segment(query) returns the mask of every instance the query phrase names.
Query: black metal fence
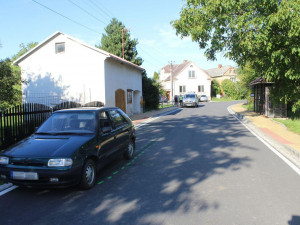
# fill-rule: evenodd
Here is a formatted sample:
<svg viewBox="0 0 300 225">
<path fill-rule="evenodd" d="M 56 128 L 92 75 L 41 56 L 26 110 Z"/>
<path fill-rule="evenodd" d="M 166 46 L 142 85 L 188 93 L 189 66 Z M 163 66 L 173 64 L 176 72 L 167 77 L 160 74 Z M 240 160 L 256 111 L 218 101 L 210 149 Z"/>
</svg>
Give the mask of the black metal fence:
<svg viewBox="0 0 300 225">
<path fill-rule="evenodd" d="M 34 132 L 36 126 L 40 126 L 43 121 L 50 116 L 52 112 L 51 108 L 41 104 L 33 103 L 29 103 L 21 105 L 6 110 L 0 113 L 0 151 L 7 147 L 28 136 Z"/>
<path fill-rule="evenodd" d="M 39 127 L 53 112 L 58 110 L 71 108 L 82 107 L 82 105 L 78 103 L 74 102 L 64 102 L 53 107 L 53 108 L 42 104 L 34 103 L 28 103 L 13 107 L 2 112 L 0 110 L 0 151 L 12 145 L 35 132 L 35 127 Z M 84 105 L 84 107 L 102 107 L 104 103 L 100 102 L 92 102 Z"/>
</svg>

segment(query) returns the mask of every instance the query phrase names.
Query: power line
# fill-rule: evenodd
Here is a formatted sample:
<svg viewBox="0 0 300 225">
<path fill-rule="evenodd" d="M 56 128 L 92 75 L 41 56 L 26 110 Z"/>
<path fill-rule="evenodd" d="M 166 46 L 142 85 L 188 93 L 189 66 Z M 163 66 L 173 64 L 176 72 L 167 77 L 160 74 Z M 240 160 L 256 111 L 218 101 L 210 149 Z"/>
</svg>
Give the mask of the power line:
<svg viewBox="0 0 300 225">
<path fill-rule="evenodd" d="M 104 25 L 108 25 L 106 23 L 99 19 L 97 17 L 90 13 L 86 10 L 72 1 L 70 0 L 68 0 L 68 1 L 83 11 L 87 14 L 94 18 L 98 21 L 104 24 Z"/>
<path fill-rule="evenodd" d="M 104 5 L 99 2 L 100 1 L 95 0 L 96 3 L 100 5 L 100 7 L 101 7 L 109 14 L 106 14 L 110 17 L 113 17 L 113 13 L 110 12 Z"/>
<path fill-rule="evenodd" d="M 91 3 L 97 8 L 103 12 L 106 16 L 108 16 L 109 19 L 111 19 L 111 16 L 107 14 L 105 10 L 104 10 L 96 4 L 91 0 L 90 3 Z"/>
<path fill-rule="evenodd" d="M 62 14 L 52 9 L 47 6 L 40 3 L 34 0 L 32 0 L 32 1 L 41 6 L 51 11 L 56 14 L 57 14 L 66 19 L 67 19 L 72 22 L 77 24 L 78 25 L 79 25 L 89 30 L 101 35 L 102 34 L 97 31 L 82 24 L 66 16 L 65 16 Z"/>
<path fill-rule="evenodd" d="M 87 29 L 91 31 L 101 35 L 101 33 L 89 27 L 66 16 L 56 11 L 41 3 L 36 1 L 37 0 L 31 0 L 35 3 L 41 6 L 58 15 L 70 21 Z M 69 2 L 76 6 L 89 15 L 93 17 L 102 23 L 106 24 L 104 22 L 100 20 L 96 17 L 75 3 L 73 1 L 69 0 Z M 143 51 L 145 53 L 150 57 L 156 61 L 158 62 L 160 62 L 156 59 L 149 53 L 144 49 L 140 47 L 138 48 Z M 108 16 L 111 18 L 106 12 L 99 7 L 93 2 L 91 1 L 92 5 L 93 3 L 94 5 Z M 149 59 L 148 59 L 148 63 L 154 67 L 159 68 L 159 67 L 155 65 L 150 62 L 149 63 Z M 151 59 L 150 61 L 152 61 Z"/>
<path fill-rule="evenodd" d="M 87 1 L 89 2 L 96 6 L 99 9 L 103 12 L 104 12 L 111 20 L 113 16 L 114 18 L 114 15 L 113 14 L 109 12 L 108 13 L 105 11 L 109 11 L 98 1 L 94 0 L 96 3 L 93 2 L 93 0 L 89 0 L 91 1 Z M 160 61 L 159 61 L 155 58 L 149 53 L 146 50 L 139 46 L 140 51 L 141 50 L 149 56 L 154 60 L 155 60 L 155 61 L 160 63 Z M 99 4 L 102 5 L 102 8 L 98 6 L 95 4 Z M 156 51 L 158 50 L 157 48 Z M 162 53 L 161 50 L 160 52 Z"/>
<path fill-rule="evenodd" d="M 84 3 L 84 4 L 94 11 L 95 12 L 102 17 L 102 20 L 103 18 L 105 22 L 106 21 L 108 20 L 107 24 L 109 23 L 110 19 L 109 17 L 109 19 L 97 8 L 88 0 L 85 0 Z"/>
</svg>

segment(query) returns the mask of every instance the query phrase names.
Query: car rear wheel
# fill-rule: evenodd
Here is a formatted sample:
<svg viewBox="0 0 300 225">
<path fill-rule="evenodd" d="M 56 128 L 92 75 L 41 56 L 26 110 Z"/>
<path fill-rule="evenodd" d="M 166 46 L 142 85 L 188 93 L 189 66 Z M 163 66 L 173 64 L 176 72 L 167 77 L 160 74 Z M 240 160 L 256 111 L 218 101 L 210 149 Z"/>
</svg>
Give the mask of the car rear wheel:
<svg viewBox="0 0 300 225">
<path fill-rule="evenodd" d="M 83 189 L 88 189 L 92 188 L 95 184 L 96 178 L 96 167 L 94 161 L 90 159 L 88 159 L 85 163 L 83 167 L 80 184 L 80 187 Z"/>
<path fill-rule="evenodd" d="M 124 158 L 129 159 L 133 158 L 135 149 L 135 144 L 133 140 L 131 140 L 128 145 L 125 153 L 124 154 Z"/>
</svg>

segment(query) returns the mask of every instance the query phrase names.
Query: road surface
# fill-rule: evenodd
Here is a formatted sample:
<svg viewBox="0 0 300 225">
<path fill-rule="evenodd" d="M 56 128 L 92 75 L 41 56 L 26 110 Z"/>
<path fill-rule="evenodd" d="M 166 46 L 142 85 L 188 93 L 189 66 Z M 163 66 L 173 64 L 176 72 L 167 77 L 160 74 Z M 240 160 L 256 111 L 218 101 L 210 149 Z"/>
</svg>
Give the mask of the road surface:
<svg viewBox="0 0 300 225">
<path fill-rule="evenodd" d="M 17 225 L 36 224 L 73 224 L 117 224 L 162 225 L 215 224 L 226 225 L 235 224 L 239 225 L 250 224 L 266 225 L 299 224 L 300 220 L 300 177 L 294 171 L 252 134 L 239 122 L 228 113 L 227 108 L 232 102 L 223 103 L 203 103 L 197 108 L 185 108 L 173 114 L 161 117 L 142 127 L 137 130 L 137 150 L 135 159 L 131 161 L 124 161 L 121 157 L 102 170 L 98 176 L 97 185 L 89 191 L 82 191 L 76 188 L 57 190 L 46 190 L 18 188 L 0 197 L 0 223 Z"/>
</svg>

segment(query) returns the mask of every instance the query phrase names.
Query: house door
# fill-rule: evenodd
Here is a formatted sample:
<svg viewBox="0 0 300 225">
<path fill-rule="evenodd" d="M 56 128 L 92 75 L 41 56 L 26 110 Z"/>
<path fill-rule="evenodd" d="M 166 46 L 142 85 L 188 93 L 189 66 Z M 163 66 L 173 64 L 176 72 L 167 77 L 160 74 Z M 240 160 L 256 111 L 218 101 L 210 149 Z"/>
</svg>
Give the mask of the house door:
<svg viewBox="0 0 300 225">
<path fill-rule="evenodd" d="M 125 91 L 121 89 L 117 89 L 119 90 L 115 91 L 115 103 L 116 107 L 119 107 L 122 111 L 126 113 L 126 104 L 125 95 Z"/>
</svg>

